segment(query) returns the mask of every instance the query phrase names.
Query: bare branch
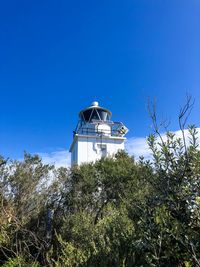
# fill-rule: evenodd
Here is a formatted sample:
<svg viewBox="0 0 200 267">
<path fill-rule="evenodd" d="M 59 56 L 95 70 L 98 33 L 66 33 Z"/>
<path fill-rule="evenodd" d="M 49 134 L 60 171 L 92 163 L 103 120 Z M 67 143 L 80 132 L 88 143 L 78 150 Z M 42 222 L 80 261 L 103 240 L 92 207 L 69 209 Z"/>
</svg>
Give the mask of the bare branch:
<svg viewBox="0 0 200 267">
<path fill-rule="evenodd" d="M 183 142 L 186 156 L 187 158 L 187 149 L 185 133 L 185 127 L 192 110 L 195 102 L 195 100 L 192 100 L 192 97 L 188 95 L 186 97 L 186 102 L 184 106 L 180 109 L 178 120 L 179 120 L 179 126 L 182 133 Z"/>
</svg>

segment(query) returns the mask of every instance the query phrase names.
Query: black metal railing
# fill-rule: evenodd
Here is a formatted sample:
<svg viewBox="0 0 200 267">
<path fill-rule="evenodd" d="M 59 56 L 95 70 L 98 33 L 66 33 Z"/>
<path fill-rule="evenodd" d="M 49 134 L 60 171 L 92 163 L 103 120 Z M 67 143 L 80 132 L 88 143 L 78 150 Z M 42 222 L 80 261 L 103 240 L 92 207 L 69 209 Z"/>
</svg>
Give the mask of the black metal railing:
<svg viewBox="0 0 200 267">
<path fill-rule="evenodd" d="M 106 129 L 102 130 L 104 129 L 97 129 L 85 128 L 81 128 L 78 130 L 73 132 L 73 137 L 77 134 L 87 135 L 102 136 L 106 135 L 117 136 L 123 136 L 121 135 L 119 130 L 113 129 L 111 128 L 110 130 Z"/>
</svg>

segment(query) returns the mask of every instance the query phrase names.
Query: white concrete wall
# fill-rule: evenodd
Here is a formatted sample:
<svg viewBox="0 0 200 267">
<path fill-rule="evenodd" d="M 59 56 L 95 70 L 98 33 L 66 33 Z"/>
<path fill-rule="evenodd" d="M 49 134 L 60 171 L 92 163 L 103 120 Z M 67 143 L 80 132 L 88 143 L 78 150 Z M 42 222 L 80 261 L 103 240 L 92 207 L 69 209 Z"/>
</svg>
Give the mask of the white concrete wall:
<svg viewBox="0 0 200 267">
<path fill-rule="evenodd" d="M 77 164 L 78 160 L 78 143 L 76 142 L 73 147 L 73 151 L 71 153 L 71 165 Z"/>
<path fill-rule="evenodd" d="M 104 137 L 95 137 L 90 136 L 86 137 L 87 136 L 78 135 L 77 138 L 76 142 L 74 144 L 72 152 L 72 166 L 73 164 L 77 164 L 79 165 L 83 163 L 89 162 L 93 162 L 101 158 L 102 154 L 101 147 L 104 149 L 106 146 L 106 156 L 112 156 L 118 152 L 120 150 L 124 150 L 124 142 L 125 138 L 117 137 L 111 137 L 113 136 L 108 137 L 102 136 Z"/>
</svg>

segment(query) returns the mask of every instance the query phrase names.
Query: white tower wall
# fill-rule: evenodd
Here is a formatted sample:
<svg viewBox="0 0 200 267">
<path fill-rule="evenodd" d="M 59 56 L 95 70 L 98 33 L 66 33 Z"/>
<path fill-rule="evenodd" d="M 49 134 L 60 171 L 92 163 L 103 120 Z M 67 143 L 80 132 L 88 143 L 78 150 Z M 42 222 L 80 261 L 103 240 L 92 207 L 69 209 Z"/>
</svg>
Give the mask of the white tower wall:
<svg viewBox="0 0 200 267">
<path fill-rule="evenodd" d="M 113 137 L 105 136 L 103 137 L 85 136 L 76 135 L 72 144 L 71 149 L 72 153 L 71 155 L 71 159 L 72 165 L 76 164 L 81 165 L 79 164 L 90 162 L 94 162 L 97 160 L 101 159 L 101 157 L 111 157 L 121 150 L 124 150 L 124 140 L 127 138 L 119 137 Z"/>
</svg>

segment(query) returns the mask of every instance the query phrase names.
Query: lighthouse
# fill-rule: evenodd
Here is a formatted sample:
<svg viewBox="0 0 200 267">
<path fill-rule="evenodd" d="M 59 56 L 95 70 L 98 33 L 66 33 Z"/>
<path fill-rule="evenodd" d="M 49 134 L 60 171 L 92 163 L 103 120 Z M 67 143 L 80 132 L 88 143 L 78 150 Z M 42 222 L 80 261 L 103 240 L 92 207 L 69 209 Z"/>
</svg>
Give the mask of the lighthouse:
<svg viewBox="0 0 200 267">
<path fill-rule="evenodd" d="M 111 157 L 121 150 L 124 150 L 124 142 L 126 139 L 125 135 L 128 131 L 127 127 L 121 122 L 116 122 L 112 121 L 112 113 L 107 109 L 100 106 L 99 107 L 99 103 L 95 101 L 88 107 L 84 109 L 79 112 L 79 120 L 75 130 L 73 133 L 73 139 L 72 143 L 70 147 L 71 157 L 71 165 L 80 165 L 83 163 L 95 162 L 103 157 Z"/>
</svg>

